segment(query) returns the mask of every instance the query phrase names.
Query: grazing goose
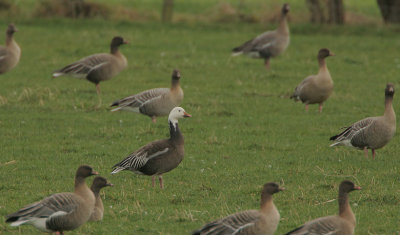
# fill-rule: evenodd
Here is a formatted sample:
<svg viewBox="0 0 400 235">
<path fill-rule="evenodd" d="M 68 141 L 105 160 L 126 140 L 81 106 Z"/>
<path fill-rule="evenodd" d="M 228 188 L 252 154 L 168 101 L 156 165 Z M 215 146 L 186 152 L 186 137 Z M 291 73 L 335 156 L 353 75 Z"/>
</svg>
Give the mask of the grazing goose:
<svg viewBox="0 0 400 235">
<path fill-rule="evenodd" d="M 96 176 L 92 184 L 91 189 L 94 194 L 95 198 L 95 205 L 94 210 L 89 220 L 90 221 L 99 221 L 103 219 L 104 209 L 103 203 L 100 194 L 100 190 L 104 187 L 109 186 L 113 186 L 113 184 L 109 182 L 108 182 L 106 178 L 100 176 Z"/>
<path fill-rule="evenodd" d="M 307 234 L 330 235 L 353 235 L 356 224 L 356 219 L 351 209 L 349 202 L 348 195 L 351 191 L 355 190 L 359 190 L 362 188 L 355 186 L 353 182 L 346 180 L 342 181 L 339 187 L 339 195 L 338 199 L 339 205 L 339 215 L 333 216 L 329 216 L 320 218 L 310 221 L 306 223 L 300 227 L 295 229 L 290 232 L 286 233 L 286 235 L 302 235 Z"/>
<path fill-rule="evenodd" d="M 184 108 L 176 107 L 171 110 L 168 120 L 170 131 L 170 138 L 151 142 L 132 153 L 122 161 L 113 166 L 114 170 L 110 174 L 115 174 L 123 170 L 129 170 L 135 172 L 133 173 L 148 175 L 152 176 L 152 185 L 155 186 L 155 177 L 157 174 L 159 178 L 160 188 L 164 188 L 162 174 L 170 171 L 178 166 L 183 159 L 184 155 L 184 138 L 178 126 L 178 119 L 189 117 L 191 117 L 191 115 L 185 112 Z"/>
<path fill-rule="evenodd" d="M 28 205 L 16 212 L 7 216 L 6 222 L 11 224 L 11 226 L 17 226 L 25 224 L 29 224 L 32 225 L 42 232 L 59 232 L 63 235 L 63 231 L 69 230 L 73 230 L 77 228 L 88 221 L 93 211 L 95 203 L 95 198 L 93 192 L 88 187 L 85 182 L 85 178 L 97 174 L 90 166 L 83 165 L 78 168 L 75 177 L 75 189 L 74 193 L 68 192 L 54 194 L 39 201 Z"/>
<path fill-rule="evenodd" d="M 20 58 L 21 53 L 21 49 L 20 48 L 16 42 L 13 37 L 14 33 L 18 31 L 14 24 L 10 24 L 6 32 L 6 43 L 4 48 L 4 46 L 0 46 L 0 74 L 2 74 L 10 70 L 15 67 L 18 63 Z"/>
<path fill-rule="evenodd" d="M 240 46 L 233 49 L 232 51 L 232 55 L 235 56 L 242 54 L 248 55 L 249 57 L 256 58 L 260 58 L 264 59 L 264 66 L 268 69 L 270 64 L 268 60 L 272 57 L 275 57 L 284 52 L 287 48 L 290 40 L 289 29 L 287 22 L 287 15 L 290 9 L 287 3 L 283 5 L 281 13 L 280 21 L 279 25 L 277 29 L 273 31 L 269 31 L 265 32 L 257 37 L 246 42 Z"/>
<path fill-rule="evenodd" d="M 205 225 L 200 229 L 192 232 L 192 235 L 218 235 L 216 234 L 225 235 L 233 234 L 254 235 L 273 235 L 277 228 L 280 220 L 280 215 L 273 202 L 272 195 L 285 189 L 274 183 L 266 183 L 261 193 L 261 204 L 259 210 L 250 210 L 237 213 L 215 221 L 209 223 Z"/>
<path fill-rule="evenodd" d="M 294 94 L 289 98 L 293 98 L 296 102 L 300 100 L 305 104 L 305 108 L 308 112 L 308 105 L 319 103 L 319 111 L 321 114 L 322 110 L 323 102 L 327 100 L 331 94 L 333 90 L 333 82 L 325 61 L 325 58 L 329 56 L 335 56 L 329 50 L 324 48 L 319 50 L 318 56 L 319 70 L 318 74 L 309 76 L 302 81 L 295 89 Z"/>
<path fill-rule="evenodd" d="M 80 60 L 64 67 L 58 70 L 53 73 L 53 79 L 60 76 L 67 75 L 72 76 L 78 78 L 84 78 L 95 84 L 96 84 L 97 93 L 100 94 L 100 88 L 99 83 L 102 81 L 108 80 L 120 73 L 127 65 L 127 60 L 123 54 L 119 50 L 119 46 L 128 43 L 121 36 L 117 36 L 112 39 L 111 44 L 111 49 L 110 53 L 102 53 L 96 54 L 83 58 Z"/>
<path fill-rule="evenodd" d="M 156 120 L 156 117 L 168 115 L 173 108 L 179 106 L 182 101 L 184 96 L 183 91 L 180 86 L 180 78 L 181 76 L 179 70 L 175 69 L 172 74 L 171 88 L 157 88 L 149 90 L 144 91 L 138 94 L 133 95 L 120 100 L 114 102 L 111 106 L 119 106 L 110 111 L 115 111 L 122 110 L 131 111 L 144 114 L 152 118 L 152 120 L 155 124 Z"/>
<path fill-rule="evenodd" d="M 381 148 L 387 144 L 393 137 L 395 133 L 396 129 L 396 118 L 392 103 L 394 94 L 394 87 L 392 83 L 388 83 L 385 90 L 385 110 L 383 116 L 373 117 L 369 117 L 361 120 L 355 123 L 348 127 L 341 133 L 332 137 L 329 139 L 337 142 L 329 146 L 338 146 L 342 145 L 347 146 L 351 146 L 360 149 L 364 149 L 365 157 L 368 158 L 368 149 L 372 150 L 373 160 L 375 157 L 375 150 Z"/>
</svg>

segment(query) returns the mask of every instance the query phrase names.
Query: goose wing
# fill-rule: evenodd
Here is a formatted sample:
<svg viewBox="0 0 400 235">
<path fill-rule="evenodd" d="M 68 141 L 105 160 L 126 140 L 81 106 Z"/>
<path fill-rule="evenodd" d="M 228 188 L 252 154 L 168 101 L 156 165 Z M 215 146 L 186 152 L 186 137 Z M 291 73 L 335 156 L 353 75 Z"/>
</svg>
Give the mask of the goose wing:
<svg viewBox="0 0 400 235">
<path fill-rule="evenodd" d="M 221 219 L 209 223 L 205 225 L 200 229 L 192 232 L 192 235 L 205 235 L 238 234 L 243 234 L 252 229 L 257 221 L 259 220 L 261 216 L 259 212 L 254 210 L 249 210 L 251 211 L 246 211 L 234 214 Z"/>
<path fill-rule="evenodd" d="M 86 78 L 87 75 L 93 71 L 101 68 L 110 64 L 113 59 L 113 55 L 105 53 L 99 53 L 101 54 L 97 54 L 86 57 L 78 61 L 66 66 L 58 70 L 53 73 L 53 77 L 57 77 L 63 75 L 68 75 L 79 78 Z"/>
<path fill-rule="evenodd" d="M 333 140 L 337 142 L 335 143 L 342 143 L 346 145 L 350 144 L 356 147 L 362 147 L 366 145 L 364 135 L 365 133 L 372 124 L 376 121 L 376 117 L 370 117 L 361 120 L 353 124 L 345 129 L 344 131 L 337 135 L 331 137 L 330 140 Z"/>
<path fill-rule="evenodd" d="M 144 104 L 146 103 L 153 102 L 151 101 L 157 99 L 170 91 L 170 89 L 168 88 L 156 88 L 154 89 L 147 90 L 142 92 L 125 98 L 114 102 L 111 106 L 119 106 L 119 107 L 115 109 L 123 109 L 127 107 L 134 108 L 138 108 Z"/>
<path fill-rule="evenodd" d="M 308 222 L 302 226 L 295 229 L 285 234 L 286 235 L 333 235 L 342 230 L 342 224 L 336 216 L 328 216 L 330 217 L 325 217 L 314 220 Z"/>
<path fill-rule="evenodd" d="M 137 171 L 147 163 L 150 159 L 159 157 L 167 153 L 172 150 L 171 146 L 167 140 L 158 140 L 160 141 L 155 141 L 148 144 L 142 147 L 136 151 L 132 153 L 122 161 L 118 163 L 113 166 L 114 169 L 111 174 L 114 174 L 126 169 Z"/>
<path fill-rule="evenodd" d="M 7 215 L 7 219 L 6 222 L 12 222 L 12 225 L 15 226 L 22 224 L 32 219 L 39 218 L 47 218 L 53 216 L 51 215 L 56 215 L 70 213 L 77 208 L 78 204 L 77 196 L 72 193 L 57 193 L 45 198 L 41 201 L 30 204 L 26 206 L 14 213 Z"/>
</svg>

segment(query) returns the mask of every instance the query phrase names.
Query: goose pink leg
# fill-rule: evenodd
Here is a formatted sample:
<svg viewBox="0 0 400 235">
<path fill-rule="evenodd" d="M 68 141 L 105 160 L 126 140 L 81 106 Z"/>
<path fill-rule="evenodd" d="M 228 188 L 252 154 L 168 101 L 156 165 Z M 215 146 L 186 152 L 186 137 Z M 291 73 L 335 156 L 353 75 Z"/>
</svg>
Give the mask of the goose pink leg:
<svg viewBox="0 0 400 235">
<path fill-rule="evenodd" d="M 152 186 L 155 187 L 155 176 L 152 176 Z"/>
<path fill-rule="evenodd" d="M 99 83 L 97 84 L 96 85 L 97 94 L 100 95 L 101 92 Z"/>
<path fill-rule="evenodd" d="M 157 122 L 156 117 L 154 116 L 150 117 L 152 118 L 152 122 L 155 123 Z"/>
<path fill-rule="evenodd" d="M 307 103 L 305 106 L 305 111 L 307 111 L 308 113 L 309 107 Z"/>
<path fill-rule="evenodd" d="M 269 59 L 265 59 L 264 62 L 265 68 L 267 69 L 271 68 L 270 67 Z"/>
<path fill-rule="evenodd" d="M 159 175 L 159 179 L 160 187 L 162 190 L 164 187 L 163 183 L 163 179 L 162 175 Z"/>
<path fill-rule="evenodd" d="M 368 158 L 368 149 L 366 147 L 364 148 L 365 158 Z"/>
<path fill-rule="evenodd" d="M 375 158 L 375 149 L 372 149 L 372 157 L 374 161 Z"/>
<path fill-rule="evenodd" d="M 322 111 L 323 105 L 321 104 L 319 104 L 319 113 L 323 112 Z"/>
</svg>

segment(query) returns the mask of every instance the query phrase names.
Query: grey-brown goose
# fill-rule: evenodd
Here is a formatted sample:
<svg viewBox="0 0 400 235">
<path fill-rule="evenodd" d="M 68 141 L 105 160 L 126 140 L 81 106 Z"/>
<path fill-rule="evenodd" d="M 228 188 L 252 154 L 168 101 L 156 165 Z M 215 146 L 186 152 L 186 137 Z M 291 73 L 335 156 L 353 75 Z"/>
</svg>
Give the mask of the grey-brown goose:
<svg viewBox="0 0 400 235">
<path fill-rule="evenodd" d="M 14 33 L 18 31 L 14 24 L 10 24 L 7 29 L 6 34 L 6 41 L 5 46 L 0 46 L 0 74 L 2 74 L 10 70 L 16 66 L 20 60 L 21 50 L 19 46 L 16 42 L 13 37 Z"/>
<path fill-rule="evenodd" d="M 339 194 L 338 198 L 339 206 L 339 214 L 334 216 L 329 216 L 320 218 L 310 221 L 286 234 L 287 235 L 301 235 L 308 234 L 329 235 L 333 234 L 338 235 L 353 235 L 356 224 L 356 219 L 353 213 L 349 203 L 348 195 L 351 191 L 355 190 L 359 190 L 362 188 L 355 186 L 353 182 L 346 180 L 342 181 L 339 187 Z"/>
<path fill-rule="evenodd" d="M 171 88 L 158 88 L 147 90 L 142 92 L 125 98 L 114 102 L 111 106 L 119 106 L 111 110 L 112 111 L 124 110 L 129 111 L 140 113 L 151 117 L 153 122 L 156 123 L 156 117 L 168 115 L 173 108 L 179 106 L 183 100 L 184 94 L 182 89 L 180 85 L 180 80 L 181 76 L 179 70 L 175 69 L 172 74 Z"/>
<path fill-rule="evenodd" d="M 93 211 L 95 203 L 95 198 L 93 192 L 88 187 L 85 182 L 85 178 L 99 173 L 94 171 L 92 167 L 86 165 L 82 165 L 77 169 L 75 177 L 75 189 L 73 193 L 67 192 L 54 194 L 38 202 L 27 205 L 18 211 L 7 216 L 6 222 L 11 224 L 11 226 L 17 226 L 25 224 L 29 224 L 32 225 L 42 232 L 59 232 L 63 235 L 63 231 L 74 230 L 88 221 Z"/>
<path fill-rule="evenodd" d="M 272 31 L 267 31 L 253 39 L 246 42 L 240 46 L 233 49 L 232 51 L 232 55 L 235 56 L 242 54 L 248 55 L 249 57 L 256 58 L 260 58 L 264 59 L 264 66 L 268 69 L 270 64 L 269 61 L 271 57 L 275 57 L 282 53 L 286 50 L 288 46 L 290 41 L 290 37 L 289 28 L 287 21 L 287 15 L 290 9 L 289 4 L 285 3 L 282 8 L 281 13 L 279 25 L 277 29 Z"/>
<path fill-rule="evenodd" d="M 280 215 L 276 207 L 273 202 L 272 195 L 285 189 L 273 182 L 265 184 L 261 193 L 261 204 L 259 210 L 250 210 L 237 213 L 215 221 L 209 223 L 205 225 L 200 229 L 192 232 L 192 235 L 227 235 L 231 234 L 256 235 L 273 235 L 277 228 L 280 220 Z"/>
<path fill-rule="evenodd" d="M 396 116 L 392 105 L 394 93 L 394 87 L 392 83 L 388 83 L 385 90 L 385 108 L 383 116 L 373 117 L 369 117 L 361 120 L 355 123 L 348 127 L 341 133 L 337 135 L 331 137 L 330 140 L 334 140 L 336 142 L 329 146 L 338 146 L 342 145 L 347 146 L 351 146 L 360 149 L 364 149 L 365 157 L 368 157 L 368 149 L 372 150 L 373 160 L 375 157 L 375 150 L 381 148 L 391 141 L 396 131 Z"/>
<path fill-rule="evenodd" d="M 113 186 L 113 184 L 109 182 L 108 182 L 106 178 L 100 176 L 96 176 L 90 188 L 94 194 L 95 198 L 95 206 L 92 214 L 89 220 L 90 221 L 99 221 L 103 219 L 104 211 L 104 206 L 101 198 L 100 191 L 103 187 L 112 186 Z"/>
<path fill-rule="evenodd" d="M 184 155 L 184 138 L 178 126 L 178 119 L 189 117 L 191 117 L 191 115 L 185 112 L 184 108 L 176 107 L 171 110 L 168 120 L 170 131 L 170 138 L 151 142 L 132 153 L 122 161 L 113 166 L 114 170 L 110 174 L 115 174 L 123 170 L 129 170 L 135 173 L 152 176 L 152 180 L 153 188 L 155 185 L 155 176 L 159 177 L 160 188 L 164 188 L 162 174 L 170 171 L 178 166 L 183 159 Z"/>
<path fill-rule="evenodd" d="M 55 71 L 53 74 L 53 78 L 65 75 L 67 75 L 78 78 L 83 78 L 88 80 L 96 85 L 97 93 L 100 94 L 100 88 L 99 83 L 103 81 L 108 80 L 120 73 L 127 65 L 127 60 L 123 54 L 119 50 L 120 46 L 127 43 L 122 37 L 117 36 L 112 39 L 110 48 L 110 53 L 102 53 L 96 54 L 80 59 L 80 60 Z"/>
<path fill-rule="evenodd" d="M 334 87 L 333 82 L 325 61 L 325 58 L 329 56 L 335 56 L 329 49 L 324 48 L 319 50 L 318 56 L 319 70 L 318 74 L 309 76 L 302 81 L 295 89 L 294 94 L 289 98 L 293 98 L 296 102 L 300 100 L 305 104 L 306 111 L 308 111 L 308 105 L 319 103 L 319 112 L 322 112 L 322 107 L 324 102 L 328 99 L 332 92 Z"/>
</svg>

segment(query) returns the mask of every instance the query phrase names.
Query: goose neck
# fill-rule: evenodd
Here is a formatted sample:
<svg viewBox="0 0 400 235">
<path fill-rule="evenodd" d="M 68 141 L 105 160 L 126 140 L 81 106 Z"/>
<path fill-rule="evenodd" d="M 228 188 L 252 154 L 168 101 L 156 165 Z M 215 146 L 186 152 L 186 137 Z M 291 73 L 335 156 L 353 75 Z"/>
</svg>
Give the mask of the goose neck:
<svg viewBox="0 0 400 235">
<path fill-rule="evenodd" d="M 287 35 L 289 34 L 289 28 L 287 22 L 287 18 L 286 14 L 282 13 L 281 17 L 280 18 L 278 30 L 281 33 Z"/>
</svg>

